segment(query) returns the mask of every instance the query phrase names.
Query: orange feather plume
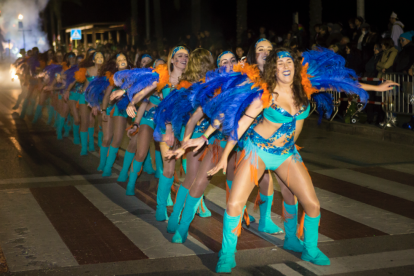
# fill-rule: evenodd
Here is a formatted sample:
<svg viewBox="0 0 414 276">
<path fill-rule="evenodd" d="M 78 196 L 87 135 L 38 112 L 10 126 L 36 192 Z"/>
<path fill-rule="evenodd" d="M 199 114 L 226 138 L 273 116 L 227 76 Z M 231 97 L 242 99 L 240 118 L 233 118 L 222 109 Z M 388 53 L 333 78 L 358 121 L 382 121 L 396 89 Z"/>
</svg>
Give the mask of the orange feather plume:
<svg viewBox="0 0 414 276">
<path fill-rule="evenodd" d="M 311 81 L 308 79 L 314 77 L 312 76 L 307 74 L 307 70 L 309 65 L 307 62 L 302 68 L 301 74 L 302 78 L 302 85 L 306 95 L 307 95 L 308 99 L 310 99 L 312 94 L 318 92 L 318 89 L 312 87 Z"/>
<path fill-rule="evenodd" d="M 66 62 L 62 62 L 61 64 L 63 72 L 64 72 L 69 69 L 69 68 Z"/>
<path fill-rule="evenodd" d="M 169 75 L 168 68 L 166 64 L 160 64 L 152 71 L 155 72 L 159 74 L 159 80 L 156 88 L 159 93 L 166 85 L 170 85 L 169 80 Z"/>
<path fill-rule="evenodd" d="M 113 75 L 110 71 L 106 71 L 105 75 L 107 78 L 110 84 L 110 86 L 114 86 L 114 73 Z"/>
<path fill-rule="evenodd" d="M 46 67 L 46 62 L 42 60 L 39 61 L 40 65 L 40 68 L 43 69 Z"/>
<path fill-rule="evenodd" d="M 182 88 L 188 89 L 192 84 L 193 83 L 191 83 L 186 80 L 182 80 L 182 82 L 181 80 L 177 87 L 178 90 Z"/>
<path fill-rule="evenodd" d="M 87 68 L 81 68 L 76 72 L 75 73 L 75 77 L 76 81 L 80 83 L 84 83 L 86 80 L 86 76 Z"/>
</svg>

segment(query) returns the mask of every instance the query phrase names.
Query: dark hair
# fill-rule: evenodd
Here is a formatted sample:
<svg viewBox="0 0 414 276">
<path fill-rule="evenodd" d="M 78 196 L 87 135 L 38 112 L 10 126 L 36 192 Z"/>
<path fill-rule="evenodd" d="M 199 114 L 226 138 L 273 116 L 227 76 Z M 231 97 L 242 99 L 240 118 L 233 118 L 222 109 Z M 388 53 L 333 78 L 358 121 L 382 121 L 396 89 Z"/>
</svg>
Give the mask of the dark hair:
<svg viewBox="0 0 414 276">
<path fill-rule="evenodd" d="M 105 75 L 107 71 L 111 72 L 111 74 L 113 74 L 118 71 L 118 68 L 116 66 L 116 60 L 118 56 L 122 54 L 123 55 L 125 56 L 127 61 L 128 69 L 135 68 L 135 66 L 133 66 L 133 62 L 130 61 L 127 55 L 123 52 L 119 52 L 119 53 L 112 56 L 109 60 L 105 61 L 105 62 L 101 68 L 99 69 L 98 76 L 105 76 Z"/>
<path fill-rule="evenodd" d="M 141 54 L 138 59 L 136 64 L 134 65 L 138 68 L 141 68 L 141 63 L 143 56 L 143 54 Z M 144 68 L 148 68 L 151 67 L 152 63 L 153 62 L 150 62 L 146 64 Z"/>
<path fill-rule="evenodd" d="M 393 42 L 392 38 L 388 37 L 387 38 L 383 38 L 381 42 L 381 44 L 383 44 L 384 45 L 386 49 L 390 49 L 390 48 L 394 47 L 394 40 Z"/>
<path fill-rule="evenodd" d="M 273 92 L 276 86 L 277 82 L 276 76 L 277 66 L 277 62 L 278 58 L 277 53 L 283 51 L 289 52 L 293 59 L 295 71 L 293 81 L 291 86 L 293 93 L 294 102 L 296 107 L 300 107 L 304 105 L 308 104 L 308 99 L 303 89 L 301 72 L 302 70 L 302 60 L 296 53 L 296 52 L 284 47 L 282 47 L 272 50 L 266 60 L 264 67 L 264 75 L 263 79 L 267 84 L 270 92 Z"/>
<path fill-rule="evenodd" d="M 90 54 L 87 58 L 82 61 L 79 66 L 81 68 L 88 68 L 94 66 L 95 64 L 94 62 L 95 54 L 100 53 L 103 55 L 103 53 L 99 52 L 95 52 L 94 54 Z"/>
<path fill-rule="evenodd" d="M 328 28 L 327 25 L 322 25 L 318 28 L 320 28 L 320 30 L 325 30 L 323 31 L 328 32 Z"/>
<path fill-rule="evenodd" d="M 255 43 L 253 43 L 249 48 L 248 52 L 246 56 L 246 60 L 248 64 L 252 65 L 257 64 L 256 55 L 256 50 Z"/>
</svg>

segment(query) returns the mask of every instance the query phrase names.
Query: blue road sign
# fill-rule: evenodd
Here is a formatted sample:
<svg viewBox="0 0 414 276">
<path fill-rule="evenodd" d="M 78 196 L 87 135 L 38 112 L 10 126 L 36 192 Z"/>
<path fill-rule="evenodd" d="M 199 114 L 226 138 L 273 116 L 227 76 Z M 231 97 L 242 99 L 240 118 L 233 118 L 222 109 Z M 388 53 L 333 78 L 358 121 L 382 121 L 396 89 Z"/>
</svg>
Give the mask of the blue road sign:
<svg viewBox="0 0 414 276">
<path fill-rule="evenodd" d="M 79 29 L 71 29 L 71 39 L 74 40 L 81 40 L 82 38 L 81 30 Z"/>
</svg>

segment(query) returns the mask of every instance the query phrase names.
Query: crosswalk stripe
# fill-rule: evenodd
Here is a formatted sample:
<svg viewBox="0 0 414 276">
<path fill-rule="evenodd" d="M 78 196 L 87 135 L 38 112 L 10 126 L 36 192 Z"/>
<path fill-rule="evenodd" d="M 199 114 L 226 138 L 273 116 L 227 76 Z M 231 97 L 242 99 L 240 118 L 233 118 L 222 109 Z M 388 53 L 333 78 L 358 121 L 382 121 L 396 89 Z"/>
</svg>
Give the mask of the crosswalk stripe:
<svg viewBox="0 0 414 276">
<path fill-rule="evenodd" d="M 414 164 L 399 164 L 395 165 L 386 165 L 382 166 L 382 167 L 398 171 L 410 174 L 414 176 Z"/>
<path fill-rule="evenodd" d="M 6 179 L 0 180 L 0 185 L 5 184 L 14 184 L 35 183 L 55 182 L 70 181 L 77 181 L 88 180 L 103 179 L 102 174 L 92 174 L 88 175 L 79 175 L 57 176 L 38 177 L 26 178 L 22 178 Z M 113 175 L 107 178 L 116 178 L 119 176 L 116 174 L 111 174 Z"/>
<path fill-rule="evenodd" d="M 360 172 L 352 170 L 344 169 L 332 169 L 328 170 L 319 170 L 315 172 L 344 181 L 365 187 L 391 195 L 399 197 L 414 202 L 414 187 L 412 187 L 392 181 Z"/>
<path fill-rule="evenodd" d="M 281 264 L 273 264 L 268 266 L 270 267 L 277 271 L 283 275 L 288 276 L 301 276 L 303 275 L 299 273 L 291 268 L 285 264 L 283 263 L 279 263 Z"/>
<path fill-rule="evenodd" d="M 414 175 L 412 174 L 407 173 L 395 170 L 382 167 L 361 167 L 357 168 L 352 168 L 352 170 L 357 171 L 361 173 L 367 174 L 378 178 L 387 180 L 398 183 L 403 184 L 414 187 Z"/>
<path fill-rule="evenodd" d="M 353 200 L 379 208 L 408 218 L 414 219 L 414 212 L 411 211 L 414 209 L 414 202 L 395 196 L 391 195 L 365 187 L 335 178 L 314 172 L 309 172 L 312 178 L 315 187 L 349 198 Z"/>
<path fill-rule="evenodd" d="M 172 234 L 166 232 L 167 222 L 156 222 L 154 210 L 135 197 L 125 196 L 125 190 L 115 182 L 111 184 L 105 184 L 82 186 L 77 186 L 77 189 L 90 201 L 139 248 L 150 258 L 161 258 L 178 257 L 198 254 L 214 253 L 209 248 L 190 236 L 185 244 L 177 244 L 171 243 Z"/>
<path fill-rule="evenodd" d="M 6 258 L 8 266 L 11 272 L 34 270 L 52 267 L 64 267 L 77 266 L 78 264 L 70 251 L 56 231 L 53 226 L 28 189 L 12 189 L 10 190 L 0 191 L 0 219 L 1 223 L 0 232 L 0 245 Z"/>
<path fill-rule="evenodd" d="M 379 208 L 336 194 L 319 188 L 315 188 L 316 193 L 320 203 L 321 207 L 335 213 L 373 228 L 389 234 L 401 234 L 414 233 L 414 220 L 394 213 L 389 212 Z"/>
<path fill-rule="evenodd" d="M 414 265 L 414 249 L 410 249 L 406 250 L 376 253 L 352 256 L 344 257 L 331 258 L 331 266 L 319 266 L 303 261 L 298 262 L 299 265 L 305 268 L 315 275 L 334 275 L 344 273 L 351 273 L 388 268 L 405 266 L 410 265 Z"/>
</svg>

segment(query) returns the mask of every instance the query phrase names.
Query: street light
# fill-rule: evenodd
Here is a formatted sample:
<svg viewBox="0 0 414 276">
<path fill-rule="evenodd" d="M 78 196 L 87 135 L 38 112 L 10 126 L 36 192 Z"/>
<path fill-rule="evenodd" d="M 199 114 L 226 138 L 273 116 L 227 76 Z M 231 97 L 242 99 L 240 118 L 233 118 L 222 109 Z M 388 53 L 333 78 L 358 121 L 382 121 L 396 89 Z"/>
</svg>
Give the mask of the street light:
<svg viewBox="0 0 414 276">
<path fill-rule="evenodd" d="M 23 20 L 23 15 L 21 14 L 19 14 L 18 17 L 19 20 Z"/>
<path fill-rule="evenodd" d="M 23 28 L 23 15 L 21 14 L 18 15 L 18 21 L 19 19 L 18 25 L 19 31 L 22 31 L 23 37 L 23 43 L 24 43 L 23 47 L 25 50 L 25 32 L 24 34 L 25 30 Z"/>
</svg>

